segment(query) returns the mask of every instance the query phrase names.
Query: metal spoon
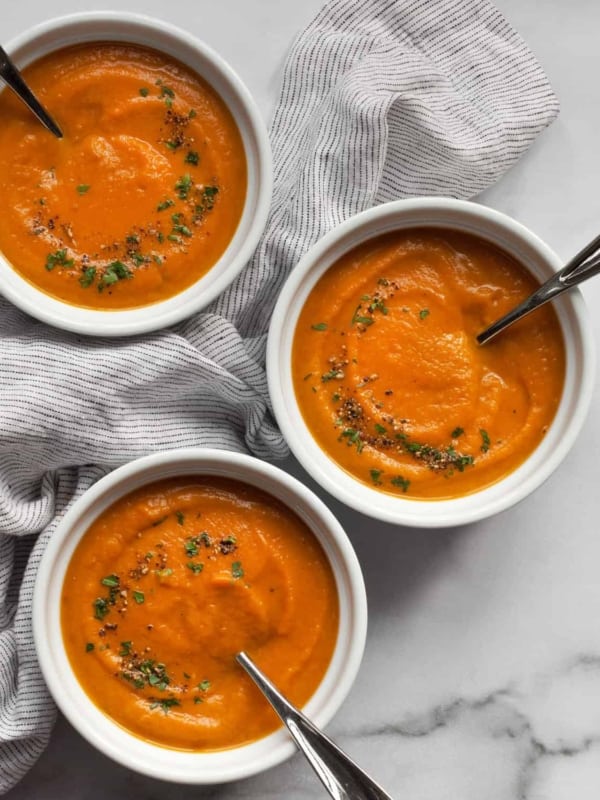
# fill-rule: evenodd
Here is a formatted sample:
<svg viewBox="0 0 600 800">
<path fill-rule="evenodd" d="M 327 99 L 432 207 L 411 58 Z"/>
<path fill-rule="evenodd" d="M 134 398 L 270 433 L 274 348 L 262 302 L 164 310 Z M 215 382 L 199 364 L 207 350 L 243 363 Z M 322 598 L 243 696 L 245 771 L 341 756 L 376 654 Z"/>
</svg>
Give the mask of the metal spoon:
<svg viewBox="0 0 600 800">
<path fill-rule="evenodd" d="M 2 47 L 0 47 L 0 76 L 6 83 L 20 98 L 29 108 L 46 128 L 58 138 L 63 138 L 62 131 L 54 120 L 45 109 L 25 82 L 21 74 Z"/>
<path fill-rule="evenodd" d="M 254 681 L 288 729 L 296 744 L 303 753 L 334 800 L 391 800 L 390 796 L 371 779 L 339 748 L 296 708 L 287 701 L 247 655 L 244 651 L 237 654 L 236 659 Z"/>
<path fill-rule="evenodd" d="M 599 273 L 600 269 L 600 237 L 599 235 L 583 249 L 562 269 L 547 281 L 528 297 L 505 315 L 496 321 L 476 337 L 479 344 L 485 344 L 507 327 L 522 317 L 571 288 Z"/>
</svg>

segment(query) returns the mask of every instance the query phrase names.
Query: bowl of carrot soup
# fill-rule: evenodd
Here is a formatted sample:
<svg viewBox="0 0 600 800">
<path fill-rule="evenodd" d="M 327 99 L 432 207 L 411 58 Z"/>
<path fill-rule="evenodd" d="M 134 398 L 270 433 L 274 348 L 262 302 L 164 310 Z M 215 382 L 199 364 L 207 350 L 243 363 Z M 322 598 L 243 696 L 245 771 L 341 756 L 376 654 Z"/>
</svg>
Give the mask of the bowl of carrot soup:
<svg viewBox="0 0 600 800">
<path fill-rule="evenodd" d="M 575 291 L 533 313 L 483 347 L 476 342 L 476 334 L 515 305 L 562 265 L 557 256 L 533 234 L 509 217 L 476 204 L 439 198 L 388 203 L 363 213 L 336 228 L 316 244 L 295 268 L 281 293 L 270 328 L 267 353 L 269 385 L 276 418 L 296 457 L 320 484 L 351 507 L 389 522 L 428 527 L 462 524 L 489 516 L 523 499 L 553 472 L 574 442 L 590 403 L 594 365 L 593 346 L 580 293 Z"/>
<path fill-rule="evenodd" d="M 361 573 L 351 545 L 334 517 L 310 491 L 280 470 L 249 457 L 220 451 L 191 449 L 160 454 L 135 461 L 106 476 L 76 502 L 54 533 L 40 565 L 34 597 L 34 633 L 42 671 L 57 704 L 75 727 L 103 753 L 139 772 L 175 782 L 209 784 L 246 777 L 276 764 L 293 753 L 295 748 L 266 701 L 235 660 L 236 653 L 245 649 L 293 702 L 321 725 L 331 718 L 349 691 L 361 660 L 366 628 L 366 598 Z"/>
<path fill-rule="evenodd" d="M 173 324 L 207 305 L 234 279 L 251 255 L 264 226 L 271 195 L 271 159 L 267 133 L 253 100 L 237 75 L 215 52 L 192 36 L 164 22 L 127 13 L 94 12 L 55 19 L 33 29 L 6 47 L 32 88 L 57 121 L 65 136 L 59 140 L 44 128 L 8 88 L 0 92 L 0 188 L 5 206 L 0 225 L 0 290 L 9 300 L 47 323 L 82 333 L 114 336 L 140 333 Z"/>
</svg>

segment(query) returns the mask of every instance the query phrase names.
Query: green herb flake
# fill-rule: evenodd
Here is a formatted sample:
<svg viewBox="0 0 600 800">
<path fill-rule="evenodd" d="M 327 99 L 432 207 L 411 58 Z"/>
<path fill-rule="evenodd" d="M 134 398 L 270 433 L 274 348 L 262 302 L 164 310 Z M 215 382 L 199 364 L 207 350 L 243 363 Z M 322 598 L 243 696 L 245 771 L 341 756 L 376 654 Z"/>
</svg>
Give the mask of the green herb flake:
<svg viewBox="0 0 600 800">
<path fill-rule="evenodd" d="M 85 184 L 81 184 L 76 187 L 76 191 L 77 191 L 79 195 L 83 195 L 87 193 L 91 187 L 90 185 Z"/>
<path fill-rule="evenodd" d="M 174 234 L 170 234 L 166 237 L 169 241 L 180 244 L 182 242 L 181 241 L 180 237 Z"/>
<path fill-rule="evenodd" d="M 132 641 L 124 641 L 120 643 L 122 648 L 119 651 L 118 655 L 124 657 L 129 656 L 131 653 L 132 645 Z"/>
<path fill-rule="evenodd" d="M 185 174 L 179 178 L 174 187 L 180 199 L 187 199 L 193 184 L 192 178 L 189 174 Z"/>
<path fill-rule="evenodd" d="M 489 450 L 490 444 L 490 438 L 488 433 L 484 428 L 479 430 L 482 440 L 482 444 L 480 449 L 484 454 Z"/>
<path fill-rule="evenodd" d="M 80 276 L 79 281 L 80 285 L 84 288 L 88 288 L 93 282 L 95 278 L 96 272 L 96 267 L 90 266 L 84 270 L 83 274 Z"/>
<path fill-rule="evenodd" d="M 138 590 L 133 590 L 132 594 L 134 601 L 138 604 L 143 604 L 145 601 L 145 597 L 144 593 Z"/>
<path fill-rule="evenodd" d="M 343 372 L 337 369 L 333 369 L 328 372 L 321 375 L 321 382 L 327 382 L 336 379 L 340 379 L 344 377 Z"/>
<path fill-rule="evenodd" d="M 53 270 L 56 266 L 65 267 L 70 267 L 74 265 L 74 260 L 67 257 L 67 248 L 61 249 L 47 255 L 45 265 L 46 269 L 49 271 Z"/>
<path fill-rule="evenodd" d="M 382 485 L 382 483 L 380 479 L 383 471 L 375 469 L 371 469 L 370 472 L 370 476 L 372 481 L 374 485 L 378 485 L 376 486 Z"/>
<path fill-rule="evenodd" d="M 120 579 L 118 575 L 115 574 L 111 574 L 101 579 L 100 583 L 105 586 L 111 588 L 115 588 L 119 587 L 120 583 Z"/>
<path fill-rule="evenodd" d="M 419 315 L 419 319 L 423 320 L 429 316 L 430 312 L 428 308 L 424 308 L 420 310 Z"/>
<path fill-rule="evenodd" d="M 102 621 L 109 611 L 108 601 L 104 598 L 96 598 L 93 603 L 94 613 L 94 617 L 99 620 Z"/>
<path fill-rule="evenodd" d="M 315 324 L 311 325 L 311 328 L 316 331 L 324 331 L 328 329 L 328 324 L 324 322 L 320 322 Z"/>
<path fill-rule="evenodd" d="M 161 708 L 166 715 L 170 709 L 175 706 L 181 706 L 179 700 L 173 697 L 160 700 L 150 699 L 150 709 Z"/>
<path fill-rule="evenodd" d="M 358 314 L 358 308 L 351 321 L 351 325 L 360 324 L 368 327 L 374 323 L 374 320 L 370 317 Z"/>
<path fill-rule="evenodd" d="M 193 700 L 194 704 L 199 704 L 203 702 L 203 698 L 202 698 L 199 696 L 194 696 Z"/>
<path fill-rule="evenodd" d="M 208 680 L 204 680 L 199 683 L 197 688 L 201 691 L 206 692 L 211 686 L 211 682 Z"/>
<path fill-rule="evenodd" d="M 341 398 L 340 394 L 336 392 L 332 396 L 332 402 L 337 403 L 339 402 Z"/>
<path fill-rule="evenodd" d="M 188 116 L 189 119 L 192 119 L 196 117 L 197 115 L 197 113 L 194 108 L 190 109 Z"/>
<path fill-rule="evenodd" d="M 149 94 L 149 89 L 145 87 L 141 87 L 139 90 L 139 94 L 143 97 L 147 97 Z"/>
<path fill-rule="evenodd" d="M 85 646 L 85 650 L 86 652 L 90 652 L 94 651 L 95 647 L 94 643 L 90 642 L 87 642 Z"/>
<path fill-rule="evenodd" d="M 186 164 L 187 163 L 197 166 L 199 163 L 200 158 L 198 152 L 190 150 L 186 155 L 184 160 Z"/>
<path fill-rule="evenodd" d="M 175 514 L 177 521 L 179 525 L 183 525 L 185 520 L 185 517 L 182 511 L 176 511 Z"/>
<path fill-rule="evenodd" d="M 163 578 L 170 577 L 173 573 L 173 569 L 168 567 L 161 569 L 155 570 L 155 573 L 158 577 Z"/>
<path fill-rule="evenodd" d="M 357 453 L 361 453 L 363 449 L 364 445 L 360 432 L 358 430 L 351 428 L 347 428 L 342 431 L 341 437 L 348 439 L 348 446 L 356 445 Z"/>
<path fill-rule="evenodd" d="M 157 206 L 157 211 L 161 212 L 173 206 L 175 202 L 171 199 L 167 199 L 165 200 L 160 202 Z"/>
<path fill-rule="evenodd" d="M 197 537 L 190 537 L 185 540 L 184 545 L 185 551 L 188 556 L 194 556 L 198 555 L 198 546 L 199 542 Z"/>
<path fill-rule="evenodd" d="M 186 237 L 192 237 L 192 231 L 186 225 L 179 224 L 174 226 L 172 230 Z"/>
<path fill-rule="evenodd" d="M 451 436 L 452 440 L 453 439 L 457 438 L 463 434 L 464 434 L 464 429 L 461 427 L 457 427 L 452 431 Z"/>
<path fill-rule="evenodd" d="M 107 266 L 98 284 L 99 291 L 102 291 L 106 286 L 110 286 L 119 281 L 125 279 L 132 278 L 133 274 L 127 266 L 122 261 L 114 261 Z"/>
<path fill-rule="evenodd" d="M 381 435 L 386 435 L 387 433 L 387 429 L 383 426 L 377 423 L 375 423 L 374 427 L 376 432 Z"/>
<path fill-rule="evenodd" d="M 244 571 L 240 561 L 234 561 L 231 566 L 232 577 L 235 579 L 241 579 L 244 575 Z"/>
<path fill-rule="evenodd" d="M 398 487 L 402 488 L 403 492 L 406 493 L 410 485 L 410 480 L 406 479 L 401 476 L 395 476 L 390 481 L 392 485 Z"/>
<path fill-rule="evenodd" d="M 204 564 L 199 562 L 193 562 L 191 561 L 186 564 L 187 568 L 191 570 L 194 574 L 198 574 L 203 571 Z"/>
</svg>

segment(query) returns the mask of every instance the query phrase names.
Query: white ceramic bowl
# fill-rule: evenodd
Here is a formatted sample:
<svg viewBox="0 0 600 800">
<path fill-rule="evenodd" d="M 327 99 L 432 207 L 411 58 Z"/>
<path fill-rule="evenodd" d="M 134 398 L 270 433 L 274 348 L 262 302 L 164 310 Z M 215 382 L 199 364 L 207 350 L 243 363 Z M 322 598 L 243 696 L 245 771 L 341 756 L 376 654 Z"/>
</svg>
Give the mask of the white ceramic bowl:
<svg viewBox="0 0 600 800">
<path fill-rule="evenodd" d="M 64 576 L 75 547 L 95 518 L 122 496 L 146 484 L 167 478 L 188 475 L 210 475 L 239 480 L 265 491 L 292 509 L 313 532 L 325 551 L 333 570 L 339 598 L 340 618 L 338 636 L 331 663 L 318 689 L 305 706 L 305 711 L 320 727 L 328 723 L 350 690 L 360 664 L 366 636 L 367 612 L 364 582 L 354 550 L 337 520 L 320 500 L 297 480 L 278 468 L 245 455 L 210 449 L 183 449 L 170 451 L 139 459 L 116 470 L 102 479 L 75 502 L 55 531 L 43 556 L 36 580 L 33 607 L 33 626 L 37 652 L 44 677 L 58 706 L 74 727 L 92 744 L 111 758 L 138 772 L 169 781 L 194 784 L 212 784 L 243 778 L 267 769 L 292 755 L 296 749 L 286 731 L 280 730 L 249 745 L 211 753 L 193 753 L 163 748 L 137 738 L 115 723 L 95 706 L 80 686 L 72 670 L 63 645 L 60 621 L 60 600 Z"/>
<path fill-rule="evenodd" d="M 243 141 L 247 162 L 247 195 L 241 218 L 233 238 L 224 253 L 207 274 L 186 290 L 164 301 L 140 308 L 110 311 L 86 309 L 71 305 L 44 293 L 20 276 L 0 253 L 0 292 L 14 304 L 29 314 L 51 325 L 84 334 L 110 336 L 132 335 L 159 329 L 174 324 L 206 306 L 228 286 L 251 257 L 266 222 L 272 192 L 272 160 L 267 132 L 259 112 L 249 92 L 234 71 L 217 53 L 191 35 L 163 21 L 125 12 L 103 11 L 75 14 L 54 19 L 32 28 L 4 47 L 18 67 L 22 68 L 50 52 L 71 45 L 96 41 L 127 42 L 151 47 L 178 59 L 204 78 L 218 92 L 235 119 Z"/>
<path fill-rule="evenodd" d="M 566 345 L 566 372 L 563 394 L 554 420 L 539 446 L 519 468 L 498 482 L 476 493 L 450 500 L 413 500 L 380 492 L 356 480 L 321 450 L 305 423 L 295 397 L 291 371 L 291 349 L 298 316 L 309 294 L 322 275 L 341 255 L 366 240 L 393 230 L 428 226 L 462 231 L 490 241 L 511 254 L 542 282 L 564 265 L 547 245 L 525 227 L 504 214 L 474 203 L 442 198 L 424 198 L 383 204 L 357 215 L 334 229 L 315 244 L 294 269 L 283 288 L 272 318 L 267 347 L 267 368 L 270 393 L 276 419 L 293 453 L 314 479 L 339 500 L 369 516 L 392 523 L 420 527 L 443 527 L 468 523 L 493 515 L 523 499 L 549 477 L 571 448 L 583 423 L 592 395 L 595 364 L 593 342 L 582 297 L 576 289 L 554 301 Z"/>
</svg>

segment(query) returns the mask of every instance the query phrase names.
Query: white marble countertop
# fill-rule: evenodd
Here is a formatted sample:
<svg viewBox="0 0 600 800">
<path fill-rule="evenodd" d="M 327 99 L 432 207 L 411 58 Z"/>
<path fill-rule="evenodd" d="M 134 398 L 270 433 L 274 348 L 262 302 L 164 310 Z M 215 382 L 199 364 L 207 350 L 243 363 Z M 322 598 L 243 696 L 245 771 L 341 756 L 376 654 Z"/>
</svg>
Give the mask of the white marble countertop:
<svg viewBox="0 0 600 800">
<path fill-rule="evenodd" d="M 492 519 L 463 528 L 433 531 L 396 528 L 361 516 L 318 492 L 339 516 L 358 552 L 364 570 L 370 607 L 368 642 L 356 685 L 327 731 L 397 798 L 416 800 L 598 800 L 600 793 L 600 507 L 597 455 L 600 451 L 600 381 L 597 374 L 592 410 L 575 449 L 548 482 L 521 504 Z M 600 232 L 599 147 L 600 4 L 595 0 L 497 0 L 497 5 L 532 48 L 546 70 L 562 103 L 561 116 L 497 185 L 478 198 L 529 226 L 565 258 Z M 20 0 L 4 10 L 3 41 L 49 16 L 83 9 L 124 8 L 162 17 L 190 30 L 218 50 L 244 78 L 267 120 L 273 109 L 284 55 L 295 33 L 313 17 L 323 0 L 222 0 L 128 0 L 54 0 L 51 6 L 38 0 Z M 185 800 L 192 797 L 302 800 L 326 795 L 300 755 L 261 776 L 221 787 L 200 788 L 171 785 L 139 776 L 101 756 L 60 718 L 48 748 L 35 767 L 9 795 L 11 800 L 56 798 Z M 600 281 L 599 277 L 582 288 L 592 314 L 596 341 L 600 345 Z M 284 465 L 314 488 L 313 483 L 291 459 Z"/>
</svg>

